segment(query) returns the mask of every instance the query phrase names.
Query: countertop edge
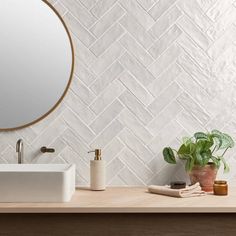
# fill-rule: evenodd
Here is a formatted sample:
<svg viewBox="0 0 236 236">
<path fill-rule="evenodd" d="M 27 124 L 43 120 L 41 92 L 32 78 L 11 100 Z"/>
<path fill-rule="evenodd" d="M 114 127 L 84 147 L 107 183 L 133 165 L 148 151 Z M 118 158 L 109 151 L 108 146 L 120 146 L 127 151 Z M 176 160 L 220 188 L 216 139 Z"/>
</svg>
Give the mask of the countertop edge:
<svg viewBox="0 0 236 236">
<path fill-rule="evenodd" d="M 180 214 L 185 213 L 236 213 L 236 207 L 234 208 L 216 208 L 204 207 L 188 208 L 190 207 L 184 208 L 165 207 L 161 208 L 160 207 L 154 208 L 147 208 L 139 207 L 141 208 L 135 207 L 136 208 L 124 207 L 119 207 L 115 208 L 107 207 L 109 208 L 103 207 L 99 208 L 99 207 L 90 208 L 84 207 L 86 208 L 75 208 L 77 207 L 70 208 L 64 207 L 60 209 L 60 208 L 55 207 L 55 208 L 34 207 L 26 208 L 17 207 L 13 208 L 0 208 L 0 214 L 3 213 L 84 213 L 138 213 L 162 213 L 160 214 L 169 213 L 176 213 Z"/>
</svg>

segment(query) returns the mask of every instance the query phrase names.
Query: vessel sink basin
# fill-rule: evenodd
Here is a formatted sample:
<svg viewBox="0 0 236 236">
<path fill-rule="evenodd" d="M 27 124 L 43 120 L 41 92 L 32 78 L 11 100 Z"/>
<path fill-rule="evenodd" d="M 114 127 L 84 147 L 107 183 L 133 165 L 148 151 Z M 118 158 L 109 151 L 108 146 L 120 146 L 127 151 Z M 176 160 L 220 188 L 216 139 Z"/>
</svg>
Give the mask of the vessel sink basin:
<svg viewBox="0 0 236 236">
<path fill-rule="evenodd" d="M 69 202 L 75 190 L 75 166 L 72 164 L 0 164 L 0 202 Z"/>
</svg>

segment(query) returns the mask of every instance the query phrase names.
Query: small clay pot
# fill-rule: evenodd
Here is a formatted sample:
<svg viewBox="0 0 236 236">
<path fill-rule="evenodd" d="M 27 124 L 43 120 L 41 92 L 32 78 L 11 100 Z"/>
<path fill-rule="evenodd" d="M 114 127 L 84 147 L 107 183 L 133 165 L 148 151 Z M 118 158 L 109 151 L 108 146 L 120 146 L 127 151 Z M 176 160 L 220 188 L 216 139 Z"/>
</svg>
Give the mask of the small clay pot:
<svg viewBox="0 0 236 236">
<path fill-rule="evenodd" d="M 195 183 L 199 182 L 201 187 L 203 191 L 210 192 L 214 191 L 213 190 L 214 181 L 215 181 L 218 169 L 217 169 L 215 164 L 213 163 L 208 163 L 207 165 L 203 167 L 199 166 L 194 166 L 191 172 L 189 172 L 189 173 L 191 184 L 195 184 Z"/>
</svg>

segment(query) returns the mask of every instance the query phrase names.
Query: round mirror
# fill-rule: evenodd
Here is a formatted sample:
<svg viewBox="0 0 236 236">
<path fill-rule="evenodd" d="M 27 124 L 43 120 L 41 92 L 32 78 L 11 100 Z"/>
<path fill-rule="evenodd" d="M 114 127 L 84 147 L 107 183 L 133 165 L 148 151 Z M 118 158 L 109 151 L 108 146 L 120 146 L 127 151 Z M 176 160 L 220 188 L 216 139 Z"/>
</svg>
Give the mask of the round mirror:
<svg viewBox="0 0 236 236">
<path fill-rule="evenodd" d="M 0 130 L 11 130 L 25 127 L 34 123 L 40 120 L 50 113 L 60 102 L 63 98 L 70 84 L 73 71 L 74 58 L 72 42 L 67 28 L 63 20 L 51 5 L 45 1 L 41 0 L 0 0 L 0 27 L 1 31 L 0 44 Z"/>
</svg>

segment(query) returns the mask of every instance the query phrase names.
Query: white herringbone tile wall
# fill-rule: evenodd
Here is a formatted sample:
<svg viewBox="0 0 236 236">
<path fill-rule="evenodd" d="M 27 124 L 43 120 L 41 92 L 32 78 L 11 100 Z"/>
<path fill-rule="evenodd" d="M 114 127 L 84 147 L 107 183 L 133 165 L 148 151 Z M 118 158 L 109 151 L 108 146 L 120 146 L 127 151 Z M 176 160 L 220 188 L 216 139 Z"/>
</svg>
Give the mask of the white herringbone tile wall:
<svg viewBox="0 0 236 236">
<path fill-rule="evenodd" d="M 189 135 L 196 131 L 207 130 L 215 128 L 228 132 L 236 138 L 236 100 L 234 94 L 236 75 L 236 0 L 49 0 L 62 16 L 71 32 L 75 48 L 76 62 L 74 77 L 70 90 L 60 107 L 44 120 L 28 128 L 14 132 L 0 133 L 1 162 L 16 163 L 15 142 L 21 136 L 25 143 L 25 161 L 29 163 L 75 163 L 77 167 L 77 185 L 89 185 L 89 160 L 93 156 L 86 154 L 89 149 L 102 148 L 104 158 L 107 162 L 107 185 L 129 185 L 166 184 L 171 180 L 187 178 L 181 163 L 173 166 L 165 163 L 161 155 L 164 145 L 177 146 L 182 136 Z M 231 172 L 223 177 L 236 185 L 236 171 L 235 150 L 226 155 L 231 167 Z M 40 154 L 39 149 L 44 145 L 56 148 L 56 154 Z"/>
</svg>

